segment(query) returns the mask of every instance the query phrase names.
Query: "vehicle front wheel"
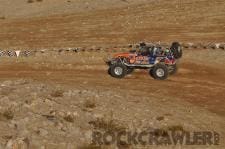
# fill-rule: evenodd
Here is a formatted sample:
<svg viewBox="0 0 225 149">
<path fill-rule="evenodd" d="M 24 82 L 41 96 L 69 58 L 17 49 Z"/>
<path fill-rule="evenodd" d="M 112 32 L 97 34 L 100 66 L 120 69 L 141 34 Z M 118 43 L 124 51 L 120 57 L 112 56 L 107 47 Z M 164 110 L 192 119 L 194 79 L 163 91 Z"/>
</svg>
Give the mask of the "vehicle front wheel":
<svg viewBox="0 0 225 149">
<path fill-rule="evenodd" d="M 150 70 L 150 74 L 152 74 L 153 78 L 159 80 L 164 80 L 168 78 L 168 74 L 169 74 L 167 66 L 163 64 L 156 64 L 152 70 Z"/>
<path fill-rule="evenodd" d="M 117 78 L 121 78 L 125 77 L 126 73 L 127 75 L 127 70 L 126 66 L 120 63 L 116 63 L 118 64 L 114 64 L 110 66 L 110 75 L 113 77 Z"/>
</svg>

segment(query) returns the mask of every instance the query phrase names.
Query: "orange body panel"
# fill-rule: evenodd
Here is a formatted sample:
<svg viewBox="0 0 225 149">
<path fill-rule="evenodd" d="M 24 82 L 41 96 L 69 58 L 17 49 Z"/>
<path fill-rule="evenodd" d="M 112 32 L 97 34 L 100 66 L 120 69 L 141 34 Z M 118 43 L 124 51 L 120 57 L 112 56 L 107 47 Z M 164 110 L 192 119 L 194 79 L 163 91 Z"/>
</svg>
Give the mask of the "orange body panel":
<svg viewBox="0 0 225 149">
<path fill-rule="evenodd" d="M 130 56 L 135 55 L 137 54 L 132 54 L 128 52 L 124 52 L 126 53 L 118 53 L 113 56 L 114 58 L 123 57 L 129 58 Z"/>
<path fill-rule="evenodd" d="M 132 53 L 127 52 L 123 53 L 119 53 L 114 55 L 113 57 L 115 58 L 119 58 L 124 57 L 122 58 L 127 58 L 127 61 L 128 59 L 131 64 L 132 64 L 136 62 L 137 53 L 136 55 L 136 53 Z"/>
</svg>

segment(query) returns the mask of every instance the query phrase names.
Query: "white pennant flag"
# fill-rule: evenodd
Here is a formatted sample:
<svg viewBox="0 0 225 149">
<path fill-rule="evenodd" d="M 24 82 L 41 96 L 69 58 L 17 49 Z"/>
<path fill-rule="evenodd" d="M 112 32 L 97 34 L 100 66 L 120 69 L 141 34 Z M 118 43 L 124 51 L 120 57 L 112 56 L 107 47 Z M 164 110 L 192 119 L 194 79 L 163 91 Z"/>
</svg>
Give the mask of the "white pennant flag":
<svg viewBox="0 0 225 149">
<path fill-rule="evenodd" d="M 217 49 L 220 48 L 220 44 L 218 43 L 215 44 L 215 45 Z"/>
<path fill-rule="evenodd" d="M 21 51 L 15 51 L 17 57 L 19 57 Z"/>
</svg>

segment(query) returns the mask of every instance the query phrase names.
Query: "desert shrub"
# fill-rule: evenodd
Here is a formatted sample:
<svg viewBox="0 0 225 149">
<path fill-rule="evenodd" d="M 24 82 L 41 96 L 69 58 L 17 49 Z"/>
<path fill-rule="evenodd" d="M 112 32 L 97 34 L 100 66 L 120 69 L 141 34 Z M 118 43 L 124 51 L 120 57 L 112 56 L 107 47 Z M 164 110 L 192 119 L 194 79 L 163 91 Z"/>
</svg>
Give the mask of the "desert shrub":
<svg viewBox="0 0 225 149">
<path fill-rule="evenodd" d="M 64 91 L 60 90 L 55 90 L 57 91 L 53 91 L 51 94 L 52 97 L 63 97 L 63 95 Z"/>
<path fill-rule="evenodd" d="M 73 123 L 75 119 L 74 116 L 70 115 L 66 115 L 65 117 L 64 115 L 64 120 L 68 122 Z"/>
<path fill-rule="evenodd" d="M 155 118 L 157 119 L 155 120 L 161 121 L 165 119 L 164 116 L 160 116 Z"/>
<path fill-rule="evenodd" d="M 12 120 L 14 117 L 14 113 L 12 109 L 10 108 L 7 109 L 1 113 L 0 112 L 1 118 L 3 118 L 7 120 Z"/>
<path fill-rule="evenodd" d="M 86 100 L 84 104 L 84 107 L 90 109 L 92 109 L 96 107 L 96 102 L 93 100 Z"/>
</svg>

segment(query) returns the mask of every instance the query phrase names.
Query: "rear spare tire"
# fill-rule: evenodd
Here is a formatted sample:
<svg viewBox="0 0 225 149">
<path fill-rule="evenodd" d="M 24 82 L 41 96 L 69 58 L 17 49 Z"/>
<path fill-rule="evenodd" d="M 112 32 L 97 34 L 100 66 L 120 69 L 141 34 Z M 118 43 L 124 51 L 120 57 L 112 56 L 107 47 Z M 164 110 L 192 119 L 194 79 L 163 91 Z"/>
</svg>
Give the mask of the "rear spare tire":
<svg viewBox="0 0 225 149">
<path fill-rule="evenodd" d="M 173 42 L 170 48 L 172 53 L 173 53 L 174 57 L 174 58 L 178 59 L 182 57 L 182 53 L 183 54 L 181 45 L 177 42 Z"/>
</svg>

